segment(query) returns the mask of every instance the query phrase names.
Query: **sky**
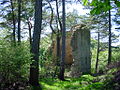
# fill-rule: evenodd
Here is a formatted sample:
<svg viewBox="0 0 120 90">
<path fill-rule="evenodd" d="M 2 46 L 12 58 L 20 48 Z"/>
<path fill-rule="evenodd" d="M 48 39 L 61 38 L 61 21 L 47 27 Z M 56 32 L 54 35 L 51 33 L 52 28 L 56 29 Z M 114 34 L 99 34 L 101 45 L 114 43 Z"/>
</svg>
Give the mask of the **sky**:
<svg viewBox="0 0 120 90">
<path fill-rule="evenodd" d="M 77 10 L 79 15 L 87 15 L 85 14 L 90 13 L 90 10 L 88 10 L 84 9 L 84 6 L 83 6 L 79 3 L 75 4 L 70 4 L 72 5 L 69 4 L 67 8 L 66 6 L 66 12 L 72 12 L 73 10 Z M 114 46 L 120 45 L 120 32 L 117 32 L 115 28 L 118 27 L 115 23 L 112 23 L 112 29 L 111 29 L 114 34 L 119 36 L 118 40 L 119 38 L 119 41 L 115 43 L 112 43 L 113 47 Z M 96 34 L 91 34 L 92 37 L 96 37 Z M 110 13 L 113 15 L 116 13 L 112 12 Z M 114 17 L 115 16 L 112 16 L 112 20 Z"/>
<path fill-rule="evenodd" d="M 90 10 L 84 9 L 84 7 L 78 2 L 79 3 L 69 4 L 66 6 L 66 12 L 68 13 L 69 12 L 73 12 L 73 10 L 77 10 L 78 11 L 78 15 L 87 15 L 85 14 L 90 12 Z"/>
<path fill-rule="evenodd" d="M 90 10 L 83 9 L 85 8 L 78 2 L 77 3 L 71 4 L 66 4 L 66 13 L 70 12 L 74 12 L 72 11 L 77 10 L 79 16 L 80 15 L 87 15 L 85 14 L 90 12 Z M 112 27 L 112 32 L 116 33 L 114 34 L 120 34 L 117 32 L 115 32 L 116 25 L 114 24 Z M 119 42 L 118 42 L 114 44 L 111 45 L 117 46 L 115 45 L 120 45 L 120 35 L 119 37 Z M 55 3 L 52 3 L 53 7 L 54 9 L 55 7 Z M 59 11 L 62 11 L 62 7 L 59 7 Z M 47 32 L 50 32 L 50 28 L 48 28 Z M 93 34 L 91 36 L 93 37 L 97 35 Z M 1 18 L 0 20 L 1 22 Z M 1 1 L 2 0 L 0 0 L 0 1 Z M 1 7 L 0 6 L 0 8 L 1 8 Z"/>
<path fill-rule="evenodd" d="M 66 13 L 71 12 L 73 12 L 73 10 L 77 10 L 79 16 L 80 15 L 87 15 L 85 14 L 90 13 L 90 10 L 84 9 L 84 5 L 83 7 L 78 1 L 78 3 L 70 4 L 66 4 Z M 117 35 L 120 35 L 120 32 L 119 34 L 115 29 L 117 26 L 115 23 L 111 23 L 113 24 L 112 27 L 112 32 L 116 34 Z M 113 47 L 114 46 L 120 45 L 120 36 L 119 36 L 118 40 L 119 38 L 119 41 L 115 43 L 112 43 Z M 97 37 L 97 34 L 91 34 L 91 37 Z M 62 7 L 58 8 L 61 10 L 59 11 L 62 11 Z M 109 40 L 104 40 L 107 41 Z M 53 4 L 54 4 L 54 3 L 53 2 Z M 48 32 L 49 32 L 49 31 L 48 30 Z"/>
</svg>

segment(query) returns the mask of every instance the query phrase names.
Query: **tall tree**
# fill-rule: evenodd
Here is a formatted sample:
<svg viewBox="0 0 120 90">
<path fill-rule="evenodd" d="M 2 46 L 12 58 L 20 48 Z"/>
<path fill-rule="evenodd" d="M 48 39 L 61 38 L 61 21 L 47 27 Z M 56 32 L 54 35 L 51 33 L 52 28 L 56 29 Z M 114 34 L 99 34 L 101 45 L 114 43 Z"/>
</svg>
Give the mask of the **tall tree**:
<svg viewBox="0 0 120 90">
<path fill-rule="evenodd" d="M 31 18 L 28 18 L 27 21 L 29 33 L 29 37 L 30 47 L 31 49 L 32 43 L 32 34 L 31 36 L 32 30 L 32 26 L 33 28 L 32 24 L 29 19 Z"/>
<path fill-rule="evenodd" d="M 33 53 L 32 60 L 32 64 L 30 66 L 30 76 L 29 80 L 31 85 L 35 86 L 39 86 L 39 45 L 41 32 L 42 20 L 42 0 L 36 0 L 35 3 L 35 21 L 34 25 L 33 38 L 31 50 L 32 55 Z"/>
<path fill-rule="evenodd" d="M 91 14 L 99 14 L 103 12 L 107 12 L 108 11 L 109 16 L 108 14 L 109 18 L 108 16 L 109 26 L 109 31 L 108 38 L 109 36 L 108 45 L 108 64 L 112 63 L 111 62 L 111 55 L 112 51 L 111 48 L 111 9 L 112 7 L 110 1 L 112 0 L 105 0 L 101 1 L 103 0 L 100 1 L 96 0 L 92 0 L 91 4 L 90 5 L 95 7 L 91 10 Z M 119 7 L 118 3 L 119 5 L 120 3 L 119 1 L 115 0 L 114 0 L 116 5 Z M 88 3 L 88 0 L 83 0 L 83 3 L 86 4 Z M 115 2 L 117 1 L 117 3 Z M 98 3 L 99 3 L 99 4 L 98 5 Z M 105 6 L 106 6 L 106 7 L 105 8 Z"/>
<path fill-rule="evenodd" d="M 65 80 L 64 78 L 65 66 L 64 62 L 65 64 L 65 50 L 66 42 L 65 44 L 66 36 L 66 30 L 65 19 L 66 21 L 65 17 L 66 19 L 65 14 L 65 0 L 62 0 L 62 50 L 61 59 L 60 68 L 59 79 L 61 80 Z"/>
<path fill-rule="evenodd" d="M 12 15 L 13 27 L 13 40 L 15 44 L 16 39 L 15 35 L 16 29 L 16 23 L 15 18 L 14 9 L 13 0 L 10 0 L 11 5 Z"/>
<path fill-rule="evenodd" d="M 95 69 L 95 73 L 97 73 L 98 69 L 99 56 L 100 49 L 99 51 L 100 47 L 100 33 L 98 29 L 98 40 L 97 49 L 97 53 L 96 62 Z"/>
<path fill-rule="evenodd" d="M 112 54 L 111 47 L 111 10 L 109 8 L 109 41 L 108 54 L 108 64 L 112 63 L 111 62 L 111 52 Z M 110 5 L 110 0 L 108 0 L 108 4 L 110 7 L 111 3 Z"/>
<path fill-rule="evenodd" d="M 115 28 L 119 31 L 120 28 L 119 24 L 120 26 L 120 18 L 119 20 L 120 14 L 120 7 L 119 9 L 118 7 L 117 12 L 115 15 L 115 19 L 114 20 L 115 22 L 119 27 Z"/>
<path fill-rule="evenodd" d="M 51 10 L 51 16 L 50 23 L 50 27 L 52 31 L 51 37 L 52 41 L 55 34 L 56 38 L 56 43 L 57 41 L 56 48 L 56 67 L 54 75 L 55 78 L 56 75 L 58 70 L 58 66 L 60 65 L 61 49 L 60 41 L 61 39 L 62 25 L 62 23 L 60 19 L 61 18 L 59 14 L 59 5 L 60 1 L 56 0 L 55 0 L 56 8 L 56 15 L 54 15 L 54 9 L 51 4 L 50 2 L 53 2 L 54 0 L 53 1 L 51 0 L 52 1 L 46 0 L 48 2 L 49 6 L 49 7 Z M 52 25 L 54 25 L 54 29 L 53 26 Z M 53 40 L 52 42 L 54 43 Z"/>
<path fill-rule="evenodd" d="M 21 41 L 21 6 L 22 0 L 18 0 L 18 43 L 22 42 Z"/>
<path fill-rule="evenodd" d="M 60 56 L 60 43 L 61 35 L 60 37 L 62 29 L 62 24 L 60 20 L 59 12 L 58 9 L 59 11 L 58 6 L 58 0 L 54 0 L 56 1 L 56 7 L 57 19 L 57 23 L 59 22 L 60 29 L 57 30 L 57 39 L 56 37 L 57 45 L 57 56 L 59 62 Z M 57 24 L 57 25 L 58 25 L 59 24 Z M 58 29 L 58 26 L 57 27 Z"/>
</svg>

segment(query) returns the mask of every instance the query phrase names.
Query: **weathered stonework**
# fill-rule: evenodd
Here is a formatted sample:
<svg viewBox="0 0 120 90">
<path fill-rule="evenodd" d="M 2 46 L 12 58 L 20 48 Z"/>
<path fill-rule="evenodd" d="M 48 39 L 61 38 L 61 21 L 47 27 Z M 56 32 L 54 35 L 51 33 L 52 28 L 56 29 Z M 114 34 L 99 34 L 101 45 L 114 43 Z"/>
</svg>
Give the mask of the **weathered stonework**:
<svg viewBox="0 0 120 90">
<path fill-rule="evenodd" d="M 74 29 L 74 32 L 71 39 L 72 54 L 73 56 L 73 63 L 71 67 L 71 75 L 74 77 L 79 77 L 81 74 L 86 73 L 90 73 L 91 64 L 90 55 L 90 31 L 83 25 L 84 26 L 80 26 Z"/>
<path fill-rule="evenodd" d="M 71 65 L 71 73 L 72 77 L 79 77 L 81 74 L 86 73 L 90 73 L 91 69 L 90 71 L 91 66 L 90 51 L 90 32 L 85 25 L 81 24 L 79 25 L 75 25 L 77 26 L 72 27 L 72 29 L 65 34 L 67 34 L 66 39 L 66 51 L 65 64 L 67 65 Z M 53 49 L 53 56 L 55 60 L 56 54 L 56 42 L 54 42 Z M 61 44 L 60 45 L 61 47 Z"/>
</svg>

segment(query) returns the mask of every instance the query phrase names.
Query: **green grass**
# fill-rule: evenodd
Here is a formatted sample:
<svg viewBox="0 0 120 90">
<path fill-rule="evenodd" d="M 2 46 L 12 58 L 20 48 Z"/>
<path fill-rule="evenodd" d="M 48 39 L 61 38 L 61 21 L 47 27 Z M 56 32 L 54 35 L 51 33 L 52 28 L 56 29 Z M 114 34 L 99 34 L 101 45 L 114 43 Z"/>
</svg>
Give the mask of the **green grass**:
<svg viewBox="0 0 120 90">
<path fill-rule="evenodd" d="M 79 78 L 67 78 L 65 79 L 69 81 L 61 81 L 57 79 L 52 79 L 48 78 L 40 80 L 40 82 L 42 86 L 43 90 L 101 90 L 102 86 L 103 88 L 103 83 L 102 82 L 98 82 L 94 83 L 92 81 L 96 78 L 91 76 L 91 75 L 84 75 Z"/>
</svg>

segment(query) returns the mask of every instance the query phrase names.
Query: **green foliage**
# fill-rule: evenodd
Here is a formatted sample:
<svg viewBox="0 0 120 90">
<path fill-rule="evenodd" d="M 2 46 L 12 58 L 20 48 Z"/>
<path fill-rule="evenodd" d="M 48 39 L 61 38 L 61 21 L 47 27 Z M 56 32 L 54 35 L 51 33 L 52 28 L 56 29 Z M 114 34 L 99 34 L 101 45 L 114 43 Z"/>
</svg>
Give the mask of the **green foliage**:
<svg viewBox="0 0 120 90">
<path fill-rule="evenodd" d="M 113 7 L 115 6 L 110 5 L 110 3 L 112 0 L 91 0 L 93 1 L 89 0 L 91 1 L 86 0 L 82 0 L 83 4 L 84 5 L 88 5 L 88 4 L 92 7 L 94 8 L 90 11 L 91 15 L 95 15 L 96 14 L 97 15 L 103 13 L 101 12 L 106 12 L 111 9 L 116 7 Z M 114 2 L 115 4 L 119 9 L 120 5 L 120 1 L 118 0 L 113 0 Z"/>
<path fill-rule="evenodd" d="M 88 0 L 82 0 L 83 4 L 83 5 L 87 5 L 88 4 Z"/>
<path fill-rule="evenodd" d="M 84 75 L 79 78 L 67 78 L 68 81 L 61 81 L 57 79 L 52 79 L 48 78 L 44 79 L 41 80 L 41 83 L 43 87 L 43 90 L 49 90 L 47 89 L 52 90 L 101 90 L 102 86 L 103 88 L 103 83 L 102 82 L 98 82 L 94 83 L 92 81 L 96 78 L 90 75 Z"/>
<path fill-rule="evenodd" d="M 108 53 L 108 48 L 105 48 L 108 46 L 106 44 L 101 42 L 100 45 L 99 61 L 98 64 L 98 71 L 104 71 L 106 67 L 107 63 Z M 92 39 L 91 42 L 91 51 L 92 55 L 91 62 L 92 60 L 91 67 L 91 72 L 94 73 L 95 71 L 94 72 L 96 62 L 97 50 L 97 40 Z M 119 47 L 113 47 L 112 50 L 112 62 L 116 62 L 120 61 L 120 51 L 119 53 L 120 49 Z"/>
<path fill-rule="evenodd" d="M 101 82 L 95 82 L 97 83 L 93 83 L 87 86 L 88 87 L 84 87 L 80 90 L 102 90 L 103 88 L 103 83 Z"/>
<path fill-rule="evenodd" d="M 101 51 L 99 55 L 99 60 L 98 69 L 103 71 L 107 64 L 107 57 L 108 51 L 106 49 L 105 51 Z M 92 60 L 91 58 L 92 61 L 92 65 L 91 70 L 92 68 L 92 73 L 94 73 L 95 66 L 96 62 L 96 58 L 97 54 L 95 53 L 97 53 L 97 49 L 95 47 L 92 51 Z"/>
<path fill-rule="evenodd" d="M 120 48 L 119 47 L 116 49 L 113 48 L 112 57 L 112 61 L 115 62 L 120 60 Z"/>
<path fill-rule="evenodd" d="M 9 81 L 13 82 L 20 79 L 21 81 L 21 79 L 25 79 L 27 80 L 29 74 L 29 70 L 31 55 L 29 52 L 29 48 L 28 48 L 26 43 L 21 43 L 21 45 L 17 46 L 19 45 L 14 46 L 10 44 L 10 43 L 3 39 L 4 40 L 0 40 L 0 75 L 3 76 L 1 77 L 5 79 L 4 82 Z"/>
<path fill-rule="evenodd" d="M 116 5 L 118 6 L 116 7 L 120 7 L 120 1 L 116 0 L 114 0 Z"/>
<path fill-rule="evenodd" d="M 95 7 L 91 10 L 90 14 L 91 13 L 93 15 L 103 13 L 101 12 L 105 12 L 109 10 L 109 9 L 113 9 L 112 8 L 109 4 L 107 0 L 107 2 L 97 1 L 99 0 L 93 0 L 90 5 Z M 98 5 L 98 3 L 99 3 L 99 4 Z"/>
<path fill-rule="evenodd" d="M 97 48 L 97 40 L 91 39 L 91 49 L 93 49 Z"/>
<path fill-rule="evenodd" d="M 55 70 L 55 65 L 52 63 L 54 63 L 52 59 L 52 54 L 50 50 L 51 48 L 50 49 L 51 45 L 51 42 L 49 34 L 48 36 L 43 37 L 41 40 L 40 56 L 40 61 L 39 59 L 40 63 L 40 78 L 47 77 L 52 77 Z"/>
<path fill-rule="evenodd" d="M 79 18 L 80 20 L 80 16 L 79 16 L 77 11 L 76 10 L 72 10 L 74 11 L 72 12 L 67 13 L 66 18 L 66 27 L 69 31 L 71 28 L 71 27 L 77 24 L 80 23 Z M 71 26 L 71 25 L 72 25 L 72 26 Z"/>
</svg>

